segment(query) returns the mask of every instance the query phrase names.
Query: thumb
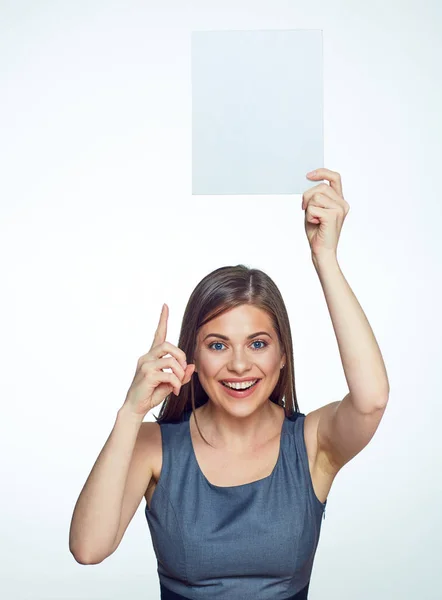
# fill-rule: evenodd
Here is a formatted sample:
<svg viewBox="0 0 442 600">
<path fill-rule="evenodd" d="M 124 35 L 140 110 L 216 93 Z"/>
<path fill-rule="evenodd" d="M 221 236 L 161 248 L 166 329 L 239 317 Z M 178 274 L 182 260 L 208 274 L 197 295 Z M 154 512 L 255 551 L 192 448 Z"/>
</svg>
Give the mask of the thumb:
<svg viewBox="0 0 442 600">
<path fill-rule="evenodd" d="M 185 384 L 189 382 L 190 381 L 192 376 L 195 371 L 195 364 L 191 364 L 186 366 L 185 375 L 183 380 L 183 384 Z"/>
</svg>

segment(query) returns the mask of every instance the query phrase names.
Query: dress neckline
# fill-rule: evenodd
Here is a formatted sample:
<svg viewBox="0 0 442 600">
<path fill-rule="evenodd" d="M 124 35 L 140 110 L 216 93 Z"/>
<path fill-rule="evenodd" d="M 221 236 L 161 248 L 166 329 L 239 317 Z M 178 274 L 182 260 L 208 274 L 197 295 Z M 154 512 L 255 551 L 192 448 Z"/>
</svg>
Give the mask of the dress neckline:
<svg viewBox="0 0 442 600">
<path fill-rule="evenodd" d="M 277 460 L 271 473 L 267 476 L 258 480 L 242 484 L 231 486 L 219 486 L 212 483 L 207 479 L 199 465 L 194 448 L 190 428 L 190 414 L 188 419 L 186 421 L 186 431 L 190 446 L 192 459 L 197 470 L 200 476 L 211 488 L 223 490 L 242 488 L 259 484 L 271 479 L 274 475 L 281 461 L 282 449 L 282 440 L 288 417 L 284 416 L 280 434 L 279 451 Z"/>
</svg>

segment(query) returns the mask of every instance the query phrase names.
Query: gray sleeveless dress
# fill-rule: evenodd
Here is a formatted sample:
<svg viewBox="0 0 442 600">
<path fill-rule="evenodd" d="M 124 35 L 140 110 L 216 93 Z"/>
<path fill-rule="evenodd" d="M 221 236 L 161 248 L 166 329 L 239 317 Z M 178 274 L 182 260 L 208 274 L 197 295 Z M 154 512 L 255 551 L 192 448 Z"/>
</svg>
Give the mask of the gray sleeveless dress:
<svg viewBox="0 0 442 600">
<path fill-rule="evenodd" d="M 327 502 L 320 502 L 313 489 L 303 431 L 305 415 L 298 412 L 283 421 L 279 456 L 274 470 L 268 477 L 243 485 L 220 487 L 210 483 L 199 468 L 191 441 L 189 420 L 191 410 L 184 412 L 180 423 L 160 423 L 163 455 L 161 475 L 152 496 L 150 510 L 146 503 L 145 513 L 157 559 L 161 600 L 305 600 L 307 596 L 313 564 Z"/>
</svg>

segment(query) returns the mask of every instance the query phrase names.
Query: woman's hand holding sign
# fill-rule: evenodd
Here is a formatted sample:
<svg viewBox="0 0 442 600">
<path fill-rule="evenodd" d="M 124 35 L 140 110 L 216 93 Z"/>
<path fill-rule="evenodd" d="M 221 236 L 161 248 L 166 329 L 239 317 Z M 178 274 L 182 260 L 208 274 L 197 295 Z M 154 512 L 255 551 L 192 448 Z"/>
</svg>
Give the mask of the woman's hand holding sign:
<svg viewBox="0 0 442 600">
<path fill-rule="evenodd" d="M 307 174 L 308 179 L 327 179 L 331 184 L 323 183 L 319 184 L 308 190 L 303 195 L 302 209 L 305 209 L 305 228 L 312 254 L 313 259 L 318 260 L 331 255 L 337 257 L 337 247 L 343 223 L 350 209 L 349 205 L 343 197 L 341 178 L 339 173 L 323 168 Z"/>
</svg>

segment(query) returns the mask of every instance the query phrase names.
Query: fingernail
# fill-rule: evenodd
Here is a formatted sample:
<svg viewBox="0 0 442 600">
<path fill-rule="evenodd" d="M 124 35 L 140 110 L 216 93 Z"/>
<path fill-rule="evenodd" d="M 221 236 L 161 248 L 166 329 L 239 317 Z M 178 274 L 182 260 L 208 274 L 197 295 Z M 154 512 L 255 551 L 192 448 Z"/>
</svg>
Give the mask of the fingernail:
<svg viewBox="0 0 442 600">
<path fill-rule="evenodd" d="M 311 176 L 316 174 L 316 170 L 314 171 L 310 171 L 312 172 L 307 173 L 307 176 Z"/>
</svg>

